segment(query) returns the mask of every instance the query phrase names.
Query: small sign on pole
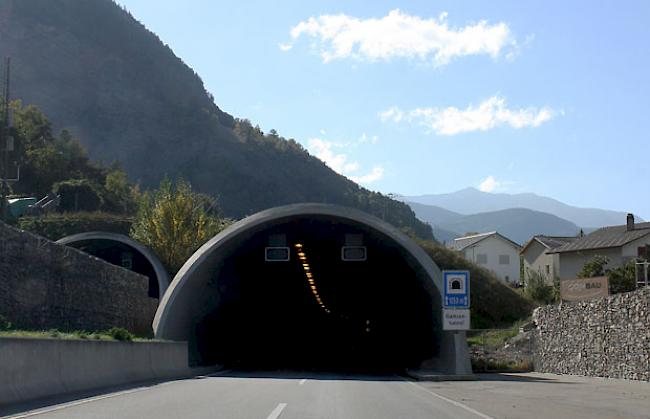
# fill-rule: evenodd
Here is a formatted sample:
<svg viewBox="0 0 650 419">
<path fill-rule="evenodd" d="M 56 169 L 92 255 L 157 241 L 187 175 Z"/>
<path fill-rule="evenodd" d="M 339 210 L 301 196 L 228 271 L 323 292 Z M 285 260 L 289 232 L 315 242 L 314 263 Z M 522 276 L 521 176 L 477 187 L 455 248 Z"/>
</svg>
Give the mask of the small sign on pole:
<svg viewBox="0 0 650 419">
<path fill-rule="evenodd" d="M 454 331 L 463 330 L 470 330 L 470 309 L 443 309 L 443 330 L 450 330 Z"/>
<path fill-rule="evenodd" d="M 470 276 L 469 271 L 443 271 L 443 286 L 444 290 L 443 301 L 443 330 L 449 330 L 454 331 L 470 329 L 470 286 L 469 282 Z"/>
</svg>

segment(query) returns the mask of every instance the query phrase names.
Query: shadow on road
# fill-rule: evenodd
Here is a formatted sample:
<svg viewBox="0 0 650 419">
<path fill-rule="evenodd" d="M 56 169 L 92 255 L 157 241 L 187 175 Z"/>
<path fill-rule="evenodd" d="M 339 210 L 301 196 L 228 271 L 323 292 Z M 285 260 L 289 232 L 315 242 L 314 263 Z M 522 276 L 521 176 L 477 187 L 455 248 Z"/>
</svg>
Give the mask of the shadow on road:
<svg viewBox="0 0 650 419">
<path fill-rule="evenodd" d="M 522 382 L 528 383 L 533 382 L 555 384 L 553 383 L 572 384 L 578 384 L 566 381 L 561 381 L 556 378 L 548 378 L 535 375 L 531 375 L 531 373 L 480 373 L 476 375 L 479 381 L 487 381 L 510 382 Z"/>
<path fill-rule="evenodd" d="M 209 375 L 215 377 L 242 378 L 279 379 L 304 379 L 325 381 L 330 380 L 372 381 L 401 381 L 405 379 L 400 376 L 401 372 L 391 371 L 382 371 L 378 372 L 363 370 L 296 370 L 292 369 L 272 370 L 262 370 L 240 369 L 229 369 Z"/>
</svg>

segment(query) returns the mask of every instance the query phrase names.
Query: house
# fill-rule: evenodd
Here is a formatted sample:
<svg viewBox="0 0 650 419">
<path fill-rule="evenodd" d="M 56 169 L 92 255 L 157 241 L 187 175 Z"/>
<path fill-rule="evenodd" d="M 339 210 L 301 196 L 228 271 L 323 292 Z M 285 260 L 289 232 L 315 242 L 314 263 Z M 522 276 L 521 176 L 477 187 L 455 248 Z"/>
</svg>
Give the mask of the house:
<svg viewBox="0 0 650 419">
<path fill-rule="evenodd" d="M 569 279 L 576 278 L 586 262 L 598 255 L 607 257 L 609 262 L 605 269 L 617 268 L 629 261 L 640 257 L 647 260 L 650 246 L 650 222 L 636 223 L 632 214 L 627 214 L 627 224 L 601 228 L 585 236 L 548 252 L 559 256 L 559 279 Z"/>
<path fill-rule="evenodd" d="M 457 238 L 450 245 L 451 248 L 462 253 L 465 258 L 491 271 L 504 281 L 512 283 L 519 283 L 520 279 L 520 259 L 519 254 L 522 246 L 495 231 L 486 233 Z"/>
<path fill-rule="evenodd" d="M 521 252 L 521 258 L 523 266 L 523 272 L 525 276 L 532 272 L 537 272 L 544 276 L 548 285 L 553 283 L 554 278 L 559 277 L 559 253 L 549 253 L 560 247 L 577 240 L 579 237 L 561 237 L 555 236 L 537 235 L 525 244 Z"/>
</svg>

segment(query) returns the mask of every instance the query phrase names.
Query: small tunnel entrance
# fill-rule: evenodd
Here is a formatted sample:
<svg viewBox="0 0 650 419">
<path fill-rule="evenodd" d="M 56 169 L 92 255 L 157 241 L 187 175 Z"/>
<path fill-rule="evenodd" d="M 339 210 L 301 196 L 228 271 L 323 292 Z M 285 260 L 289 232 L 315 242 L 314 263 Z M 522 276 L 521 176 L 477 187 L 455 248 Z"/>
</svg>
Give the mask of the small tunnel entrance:
<svg viewBox="0 0 650 419">
<path fill-rule="evenodd" d="M 148 296 L 152 298 L 159 298 L 160 293 L 157 275 L 153 266 L 145 256 L 141 254 L 138 250 L 126 244 L 106 239 L 90 239 L 75 242 L 69 245 L 103 260 L 114 265 L 120 266 L 145 276 L 149 278 L 148 289 Z"/>
<path fill-rule="evenodd" d="M 203 365 L 219 364 L 246 369 L 328 369 L 387 371 L 416 367 L 425 360 L 434 357 L 438 349 L 435 335 L 437 306 L 436 289 L 424 272 L 403 248 L 379 233 L 364 226 L 316 217 L 303 217 L 270 226 L 254 234 L 236 248 L 212 273 L 205 292 L 211 294 L 201 314 L 195 317 L 190 343 L 195 363 Z M 288 260 L 267 260 L 269 256 L 281 259 L 288 247 Z M 264 250 L 272 246 L 269 255 Z"/>
</svg>

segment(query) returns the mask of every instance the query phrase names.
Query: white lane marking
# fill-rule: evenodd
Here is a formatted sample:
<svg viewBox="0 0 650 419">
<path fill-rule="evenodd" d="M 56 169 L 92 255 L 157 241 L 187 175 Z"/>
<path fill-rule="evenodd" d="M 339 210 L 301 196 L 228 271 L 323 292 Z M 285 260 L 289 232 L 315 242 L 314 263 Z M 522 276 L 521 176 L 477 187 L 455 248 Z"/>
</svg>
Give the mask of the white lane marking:
<svg viewBox="0 0 650 419">
<path fill-rule="evenodd" d="M 49 408 L 34 411 L 27 413 L 14 416 L 9 416 L 4 419 L 19 419 L 31 417 L 45 414 L 50 413 L 61 410 L 71 407 L 77 406 L 89 403 L 96 401 L 107 399 L 124 395 L 138 392 L 146 390 L 151 387 L 139 387 L 141 388 L 132 389 L 124 391 L 101 396 L 92 397 L 72 402 L 62 404 Z"/>
<path fill-rule="evenodd" d="M 410 384 L 434 396 L 451 404 L 467 411 L 478 416 L 479 417 L 485 419 L 494 419 L 492 417 L 482 413 L 466 405 L 436 393 L 424 387 L 419 385 L 412 381 L 404 380 Z"/>
<path fill-rule="evenodd" d="M 6 419 L 22 419 L 45 414 L 93 402 L 120 396 L 139 392 L 151 389 L 155 387 L 167 386 L 179 381 L 183 381 L 183 379 L 175 379 L 169 381 L 157 383 L 150 386 L 139 387 L 131 389 L 99 396 L 90 397 L 79 400 L 56 405 L 52 407 L 35 410 L 26 413 L 13 416 L 8 416 L 2 418 Z M 192 378 L 202 377 L 200 376 L 196 376 Z"/>
<path fill-rule="evenodd" d="M 300 379 L 299 385 L 304 385 L 306 381 L 306 380 L 304 377 L 301 381 Z"/>
<path fill-rule="evenodd" d="M 273 411 L 268 415 L 267 419 L 277 419 L 280 415 L 287 405 L 286 403 L 279 403 Z"/>
</svg>

